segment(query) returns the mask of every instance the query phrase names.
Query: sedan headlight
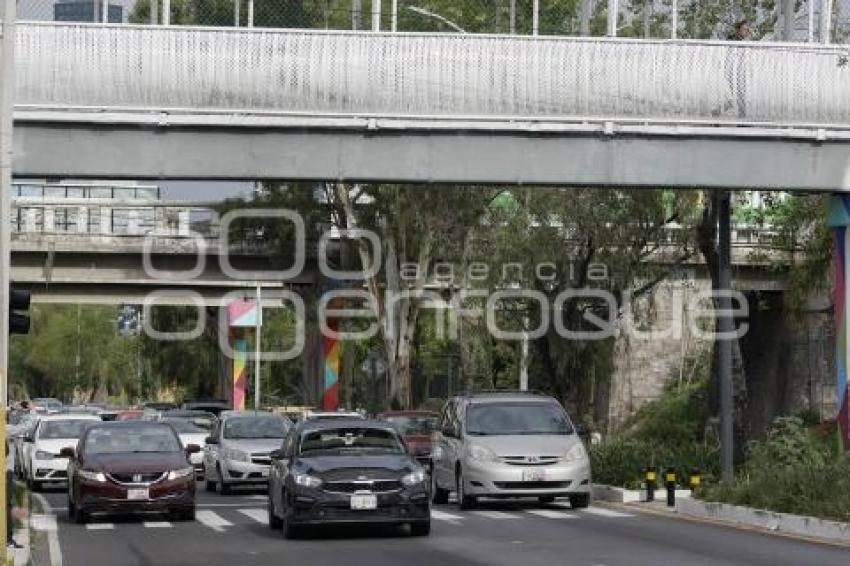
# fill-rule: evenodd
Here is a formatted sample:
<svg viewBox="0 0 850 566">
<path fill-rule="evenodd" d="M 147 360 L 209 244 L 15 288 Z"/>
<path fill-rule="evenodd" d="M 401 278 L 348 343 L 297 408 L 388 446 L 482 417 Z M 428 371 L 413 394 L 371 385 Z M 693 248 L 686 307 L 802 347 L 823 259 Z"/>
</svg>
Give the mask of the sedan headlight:
<svg viewBox="0 0 850 566">
<path fill-rule="evenodd" d="M 483 446 L 473 444 L 469 446 L 468 451 L 469 458 L 481 462 L 494 462 L 498 461 L 497 455 L 490 449 Z"/>
<path fill-rule="evenodd" d="M 35 453 L 35 459 L 38 460 L 51 460 L 54 458 L 54 454 L 52 453 L 41 450 L 37 450 Z"/>
<path fill-rule="evenodd" d="M 107 481 L 104 473 L 86 470 L 77 470 L 80 477 L 88 481 L 97 482 L 103 483 Z"/>
<path fill-rule="evenodd" d="M 401 481 L 404 486 L 411 487 L 420 484 L 426 481 L 426 474 L 424 470 L 417 470 L 402 477 Z"/>
<path fill-rule="evenodd" d="M 169 471 L 167 478 L 169 480 L 174 480 L 182 478 L 188 477 L 194 474 L 194 467 L 187 467 L 180 469 Z"/>
<path fill-rule="evenodd" d="M 319 488 L 322 484 L 322 480 L 316 477 L 312 476 L 308 474 L 294 474 L 293 478 L 296 485 L 307 488 Z"/>
<path fill-rule="evenodd" d="M 250 462 L 249 454 L 238 450 L 232 449 L 227 452 L 227 459 L 243 462 Z"/>
<path fill-rule="evenodd" d="M 567 451 L 563 458 L 564 461 L 570 461 L 587 460 L 587 454 L 583 444 L 581 442 L 577 442 L 572 448 Z"/>
</svg>

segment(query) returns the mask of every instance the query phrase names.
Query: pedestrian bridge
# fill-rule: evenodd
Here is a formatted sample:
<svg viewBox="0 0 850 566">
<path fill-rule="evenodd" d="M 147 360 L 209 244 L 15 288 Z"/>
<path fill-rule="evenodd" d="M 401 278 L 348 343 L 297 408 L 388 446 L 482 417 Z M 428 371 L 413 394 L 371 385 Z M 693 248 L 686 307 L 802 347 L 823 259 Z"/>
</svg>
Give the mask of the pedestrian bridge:
<svg viewBox="0 0 850 566">
<path fill-rule="evenodd" d="M 15 174 L 111 178 L 232 178 L 461 183 L 499 183 L 850 190 L 850 53 L 846 47 L 821 45 L 465 35 L 35 23 L 17 25 Z"/>
</svg>

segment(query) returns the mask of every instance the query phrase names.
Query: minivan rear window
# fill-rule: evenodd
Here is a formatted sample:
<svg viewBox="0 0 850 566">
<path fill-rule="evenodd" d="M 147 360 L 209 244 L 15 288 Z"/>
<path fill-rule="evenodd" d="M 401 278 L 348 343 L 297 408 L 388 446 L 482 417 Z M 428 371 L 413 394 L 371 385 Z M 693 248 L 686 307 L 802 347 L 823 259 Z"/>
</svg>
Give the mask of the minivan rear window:
<svg viewBox="0 0 850 566">
<path fill-rule="evenodd" d="M 471 435 L 567 435 L 573 433 L 573 427 L 566 413 L 559 404 L 552 402 L 488 402 L 469 406 L 467 410 L 467 433 Z"/>
</svg>

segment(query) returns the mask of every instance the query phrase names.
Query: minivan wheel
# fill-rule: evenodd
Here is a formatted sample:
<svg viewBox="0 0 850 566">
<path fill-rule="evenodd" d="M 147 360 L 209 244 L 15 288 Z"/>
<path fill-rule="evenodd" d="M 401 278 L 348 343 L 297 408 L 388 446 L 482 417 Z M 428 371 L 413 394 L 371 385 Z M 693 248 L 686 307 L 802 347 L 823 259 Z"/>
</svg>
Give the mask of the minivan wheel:
<svg viewBox="0 0 850 566">
<path fill-rule="evenodd" d="M 465 492 L 465 482 L 463 476 L 462 470 L 458 469 L 456 477 L 458 503 L 461 510 L 465 510 L 474 509 L 477 505 L 477 499 L 475 496 L 467 495 Z"/>
<path fill-rule="evenodd" d="M 437 482 L 436 477 L 434 472 L 432 470 L 431 475 L 432 498 L 433 504 L 444 504 L 448 503 L 449 494 L 449 490 L 444 489 L 440 488 Z"/>
<path fill-rule="evenodd" d="M 573 509 L 587 508 L 589 506 L 590 498 L 589 494 L 576 494 L 574 495 L 570 495 L 569 498 L 570 504 Z"/>
</svg>

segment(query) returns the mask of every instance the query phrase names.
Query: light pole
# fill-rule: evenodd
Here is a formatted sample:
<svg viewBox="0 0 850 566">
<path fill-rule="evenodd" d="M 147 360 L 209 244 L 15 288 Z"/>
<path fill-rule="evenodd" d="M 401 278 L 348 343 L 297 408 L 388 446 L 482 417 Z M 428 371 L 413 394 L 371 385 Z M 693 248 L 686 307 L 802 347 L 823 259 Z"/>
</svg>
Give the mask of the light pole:
<svg viewBox="0 0 850 566">
<path fill-rule="evenodd" d="M 416 6 L 408 6 L 408 9 L 420 15 L 434 19 L 439 21 L 460 33 L 467 33 L 467 31 L 455 23 L 439 14 L 435 13 L 423 8 Z"/>
<path fill-rule="evenodd" d="M 6 435 L 5 425 L 8 396 L 9 308 L 11 226 L 9 219 L 11 214 L 12 164 L 13 149 L 12 144 L 14 81 L 15 76 L 14 55 L 16 7 L 16 0 L 4 0 L 2 19 L 0 51 L 0 435 L 5 441 Z M 10 494 L 6 493 L 7 481 L 1 481 L 0 486 L 0 532 L 6 533 L 6 503 Z M 6 450 L 0 450 L 0 470 L 6 470 Z"/>
</svg>

